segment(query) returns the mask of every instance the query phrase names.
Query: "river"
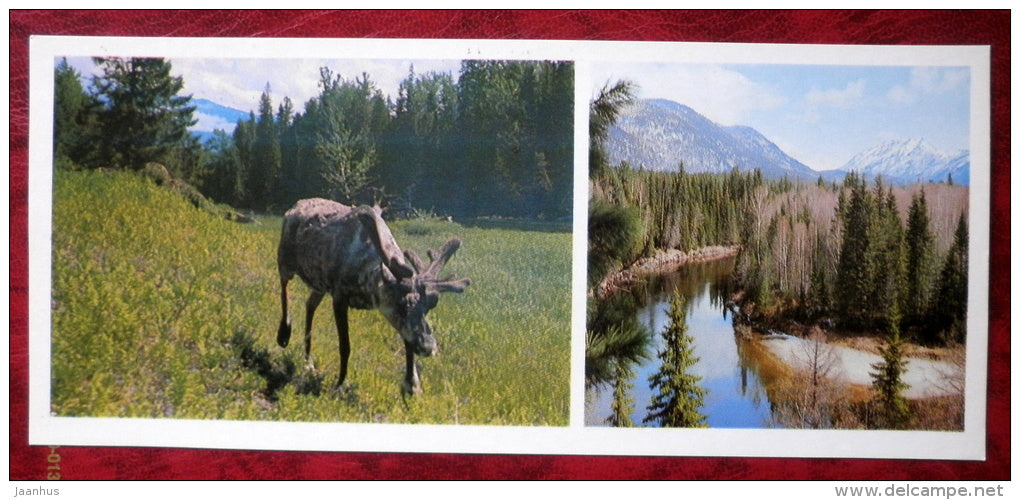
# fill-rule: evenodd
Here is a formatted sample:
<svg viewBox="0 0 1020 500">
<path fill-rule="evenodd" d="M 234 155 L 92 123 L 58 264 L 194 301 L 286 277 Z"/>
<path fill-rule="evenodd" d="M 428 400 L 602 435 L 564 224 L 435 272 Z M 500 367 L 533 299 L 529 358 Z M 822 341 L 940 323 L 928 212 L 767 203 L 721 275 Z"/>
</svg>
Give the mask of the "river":
<svg viewBox="0 0 1020 500">
<path fill-rule="evenodd" d="M 646 351 L 648 359 L 633 366 L 628 396 L 632 403 L 631 421 L 636 425 L 657 425 L 653 423 L 643 423 L 652 394 L 647 380 L 662 366 L 657 353 L 663 349 L 662 332 L 669 324 L 670 299 L 675 290 L 687 296 L 687 332 L 693 339 L 694 355 L 700 359 L 687 373 L 700 377 L 700 386 L 707 391 L 701 411 L 709 428 L 754 428 L 773 427 L 769 402 L 765 389 L 756 369 L 755 350 L 747 348 L 746 341 L 734 334 L 732 319 L 724 305 L 732 289 L 730 282 L 735 260 L 730 258 L 706 263 L 687 265 L 675 272 L 646 277 L 647 283 L 628 292 L 635 295 L 637 309 L 633 313 L 640 324 L 645 326 L 650 336 L 650 344 Z M 606 420 L 612 413 L 613 388 L 608 383 L 588 389 L 585 420 L 587 425 L 607 425 Z"/>
</svg>

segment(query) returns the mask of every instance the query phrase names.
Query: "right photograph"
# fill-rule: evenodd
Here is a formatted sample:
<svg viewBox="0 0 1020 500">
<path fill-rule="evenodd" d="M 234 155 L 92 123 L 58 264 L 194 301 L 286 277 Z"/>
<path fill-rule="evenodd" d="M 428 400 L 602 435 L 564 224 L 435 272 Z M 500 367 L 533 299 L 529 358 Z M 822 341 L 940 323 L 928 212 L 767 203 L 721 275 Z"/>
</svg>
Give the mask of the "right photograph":
<svg viewBox="0 0 1020 500">
<path fill-rule="evenodd" d="M 967 66 L 733 64 L 604 62 L 591 67 L 585 388 L 585 426 L 823 429 L 872 429 L 964 431 L 970 227 L 987 221 L 970 221 L 971 73 Z"/>
</svg>

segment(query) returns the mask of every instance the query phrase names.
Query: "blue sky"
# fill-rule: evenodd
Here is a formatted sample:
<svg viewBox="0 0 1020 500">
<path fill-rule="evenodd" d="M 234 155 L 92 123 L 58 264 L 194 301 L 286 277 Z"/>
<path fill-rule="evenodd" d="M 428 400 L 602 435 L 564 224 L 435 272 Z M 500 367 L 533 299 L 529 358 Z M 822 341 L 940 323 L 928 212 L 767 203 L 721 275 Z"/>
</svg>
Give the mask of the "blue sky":
<svg viewBox="0 0 1020 500">
<path fill-rule="evenodd" d="M 721 125 L 744 125 L 754 127 L 790 155 L 816 170 L 839 168 L 855 154 L 890 139 L 923 138 L 941 151 L 951 153 L 968 148 L 970 79 L 968 67 L 836 66 L 765 64 L 597 63 L 592 66 L 593 95 L 607 82 L 625 78 L 638 84 L 640 98 L 664 98 L 687 105 Z"/>
<path fill-rule="evenodd" d="M 299 113 L 307 101 L 318 95 L 319 69 L 324 66 L 347 79 L 353 79 L 365 72 L 384 94 L 395 98 L 400 81 L 407 77 L 412 64 L 417 75 L 432 72 L 449 72 L 456 79 L 460 66 L 459 60 L 379 60 L 303 59 L 214 58 L 171 58 L 172 74 L 183 77 L 185 86 L 182 93 L 197 99 L 208 99 L 219 104 L 244 111 L 257 110 L 261 95 L 268 83 L 274 107 L 278 107 L 284 97 L 290 97 Z M 216 128 L 232 131 L 235 124 L 222 122 L 207 116 L 195 116 L 199 121 L 195 130 L 210 131 Z M 87 78 L 96 72 L 90 57 L 68 58 L 68 62 Z"/>
</svg>

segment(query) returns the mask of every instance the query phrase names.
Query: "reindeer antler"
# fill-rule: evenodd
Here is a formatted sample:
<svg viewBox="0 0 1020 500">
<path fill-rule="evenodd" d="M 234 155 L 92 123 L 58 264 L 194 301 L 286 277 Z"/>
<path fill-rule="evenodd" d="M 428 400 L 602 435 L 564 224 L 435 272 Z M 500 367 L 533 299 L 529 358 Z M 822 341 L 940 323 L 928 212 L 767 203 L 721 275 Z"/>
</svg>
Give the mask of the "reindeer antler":
<svg viewBox="0 0 1020 500">
<path fill-rule="evenodd" d="M 430 285 L 440 292 L 450 291 L 455 292 L 463 292 L 471 282 L 467 277 L 459 279 L 453 274 L 440 279 L 437 275 L 461 245 L 461 239 L 454 237 L 437 250 L 431 249 L 427 252 L 430 262 L 427 267 L 420 257 L 412 250 L 405 251 L 405 255 L 416 269 L 421 277 L 428 281 Z"/>
<path fill-rule="evenodd" d="M 438 250 L 438 257 L 435 250 L 429 250 L 428 255 L 431 261 L 428 267 L 423 274 L 433 279 L 438 279 L 438 274 L 452 256 L 461 245 L 461 239 L 453 237 Z"/>
</svg>

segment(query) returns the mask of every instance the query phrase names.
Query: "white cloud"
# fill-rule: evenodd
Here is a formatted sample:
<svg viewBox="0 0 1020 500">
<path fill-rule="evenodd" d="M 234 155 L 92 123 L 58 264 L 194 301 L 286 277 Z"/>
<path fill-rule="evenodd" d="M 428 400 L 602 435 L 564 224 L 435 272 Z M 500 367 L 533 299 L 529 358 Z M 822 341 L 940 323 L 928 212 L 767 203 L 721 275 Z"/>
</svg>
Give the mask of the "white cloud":
<svg viewBox="0 0 1020 500">
<path fill-rule="evenodd" d="M 864 79 L 859 79 L 849 82 L 843 89 L 828 89 L 824 90 L 812 89 L 805 97 L 805 102 L 810 106 L 824 106 L 842 108 L 846 108 L 858 103 L 863 99 L 865 93 L 866 83 Z"/>
<path fill-rule="evenodd" d="M 607 82 L 612 83 L 620 79 L 628 79 L 639 85 L 639 97 L 668 99 L 691 107 L 708 118 L 723 125 L 743 124 L 752 111 L 775 109 L 786 102 L 780 94 L 749 79 L 741 73 L 720 66 L 706 65 L 641 64 L 619 64 L 597 68 L 593 73 L 593 95 Z"/>
<path fill-rule="evenodd" d="M 903 105 L 916 104 L 923 96 L 931 96 L 944 94 L 958 89 L 967 84 L 969 75 L 967 70 L 954 68 L 922 67 L 916 67 L 911 69 L 909 81 L 906 85 L 894 85 L 886 94 L 887 99 L 894 104 Z"/>
<path fill-rule="evenodd" d="M 915 103 L 918 99 L 918 94 L 912 89 L 906 86 L 900 85 L 893 86 L 888 92 L 886 96 L 888 100 L 895 104 L 902 105 L 910 105 Z"/>
<path fill-rule="evenodd" d="M 927 94 L 939 94 L 956 89 L 968 80 L 968 73 L 966 70 L 928 67 L 916 67 L 911 70 L 910 84 L 912 88 L 915 88 Z"/>
<path fill-rule="evenodd" d="M 236 123 L 228 121 L 222 118 L 209 115 L 195 111 L 193 118 L 198 122 L 189 130 L 200 132 L 211 132 L 217 129 L 223 130 L 228 133 L 232 133 L 236 125 Z"/>
</svg>

